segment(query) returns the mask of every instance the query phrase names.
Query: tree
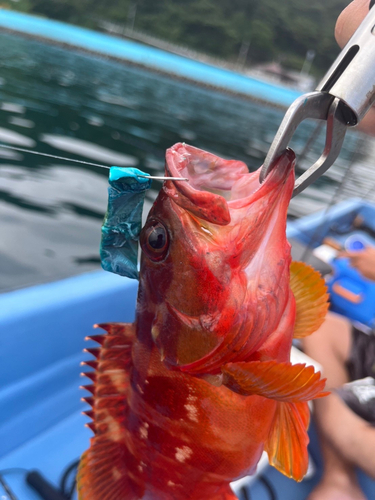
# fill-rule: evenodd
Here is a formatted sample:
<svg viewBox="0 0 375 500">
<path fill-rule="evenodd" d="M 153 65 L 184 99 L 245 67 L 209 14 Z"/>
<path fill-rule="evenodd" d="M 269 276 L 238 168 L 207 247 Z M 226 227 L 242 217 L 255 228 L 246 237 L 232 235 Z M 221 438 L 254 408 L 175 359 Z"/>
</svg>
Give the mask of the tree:
<svg viewBox="0 0 375 500">
<path fill-rule="evenodd" d="M 2 1 L 11 8 L 18 8 L 68 22 L 96 28 L 99 20 L 111 21 L 125 26 L 128 21 L 129 9 L 136 9 L 135 28 L 179 45 L 183 45 L 233 61 L 237 60 L 240 47 L 248 47 L 248 61 L 252 62 L 276 60 L 298 67 L 298 61 L 303 61 L 307 50 L 313 49 L 316 53 L 314 67 L 321 72 L 327 69 L 338 52 L 333 33 L 336 19 L 339 13 L 347 5 L 347 0 L 315 0 L 311 3 L 304 0 L 218 0 L 120 0 L 21 0 L 17 3 L 7 0 Z"/>
</svg>

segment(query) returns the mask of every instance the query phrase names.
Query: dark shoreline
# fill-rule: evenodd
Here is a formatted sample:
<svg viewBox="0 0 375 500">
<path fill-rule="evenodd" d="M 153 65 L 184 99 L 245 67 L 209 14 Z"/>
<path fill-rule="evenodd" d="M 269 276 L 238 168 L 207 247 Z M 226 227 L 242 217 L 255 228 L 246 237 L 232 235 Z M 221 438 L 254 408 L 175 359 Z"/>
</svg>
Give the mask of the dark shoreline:
<svg viewBox="0 0 375 500">
<path fill-rule="evenodd" d="M 23 31 L 0 27 L 0 33 L 2 33 L 19 36 L 28 39 L 37 41 L 41 43 L 53 45 L 68 50 L 75 50 L 87 55 L 97 57 L 104 60 L 108 60 L 138 68 L 154 73 L 169 77 L 179 81 L 197 86 L 208 90 L 212 90 L 230 96 L 252 102 L 256 104 L 284 111 L 288 108 L 287 107 L 273 102 L 251 96 L 248 94 L 230 90 L 226 88 L 209 84 L 196 80 L 180 76 L 174 73 L 151 67 L 145 64 L 140 64 L 133 61 L 108 54 L 105 55 L 98 51 L 88 49 L 72 44 L 65 42 L 58 42 L 47 37 L 32 35 Z"/>
</svg>

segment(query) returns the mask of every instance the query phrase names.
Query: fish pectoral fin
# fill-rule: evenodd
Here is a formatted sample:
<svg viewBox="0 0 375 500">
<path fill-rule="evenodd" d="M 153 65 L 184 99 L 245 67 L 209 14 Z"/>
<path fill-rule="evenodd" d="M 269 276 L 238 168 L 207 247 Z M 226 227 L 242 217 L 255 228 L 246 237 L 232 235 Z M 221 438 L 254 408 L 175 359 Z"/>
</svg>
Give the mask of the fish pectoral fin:
<svg viewBox="0 0 375 500">
<path fill-rule="evenodd" d="M 222 367 L 223 379 L 223 384 L 236 393 L 247 396 L 252 395 L 257 395 L 278 401 L 289 402 L 296 402 L 307 401 L 328 395 L 326 392 L 322 392 L 325 386 L 325 379 L 320 378 L 320 372 L 315 372 L 313 367 L 302 364 L 293 364 L 286 362 L 271 361 L 260 361 L 229 363 Z"/>
<path fill-rule="evenodd" d="M 268 453 L 269 463 L 286 476 L 300 482 L 307 472 L 308 464 L 308 457 L 307 446 L 309 442 L 309 438 L 307 432 L 309 421 L 309 410 L 307 402 L 295 403 L 278 402 L 272 426 L 269 435 L 265 444 L 265 451 Z"/>
<path fill-rule="evenodd" d="M 296 318 L 294 330 L 294 338 L 302 338 L 311 334 L 319 328 L 324 321 L 329 305 L 328 301 L 329 297 L 325 283 L 319 272 L 315 270 L 310 266 L 302 262 L 292 262 L 290 268 L 290 286 L 296 301 Z"/>
<path fill-rule="evenodd" d="M 315 372 L 313 367 L 301 364 L 282 363 L 273 360 L 269 361 L 261 361 L 230 363 L 222 366 L 223 384 L 235 392 L 245 396 L 256 395 L 278 401 L 268 437 L 265 443 L 265 449 L 268 454 L 270 464 L 287 476 L 301 482 L 306 473 L 308 465 L 307 445 L 309 441 L 307 430 L 309 422 L 309 410 L 307 401 L 329 395 L 323 391 L 325 384 L 325 379 L 320 379 L 320 372 Z"/>
</svg>

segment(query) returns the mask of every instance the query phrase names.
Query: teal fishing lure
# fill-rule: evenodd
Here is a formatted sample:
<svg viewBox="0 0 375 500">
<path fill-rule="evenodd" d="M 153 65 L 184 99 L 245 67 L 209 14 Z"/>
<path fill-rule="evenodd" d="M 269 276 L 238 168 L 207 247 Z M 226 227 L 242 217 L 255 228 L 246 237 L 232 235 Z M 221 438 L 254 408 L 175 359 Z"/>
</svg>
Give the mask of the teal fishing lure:
<svg viewBox="0 0 375 500">
<path fill-rule="evenodd" d="M 146 190 L 150 188 L 152 180 L 141 176 L 149 175 L 135 168 L 122 168 L 114 166 L 109 171 L 108 206 L 101 232 L 102 236 L 100 250 L 101 263 L 104 270 L 135 279 L 139 278 L 137 265 L 138 259 L 138 240 L 142 225 L 142 213 Z"/>
</svg>

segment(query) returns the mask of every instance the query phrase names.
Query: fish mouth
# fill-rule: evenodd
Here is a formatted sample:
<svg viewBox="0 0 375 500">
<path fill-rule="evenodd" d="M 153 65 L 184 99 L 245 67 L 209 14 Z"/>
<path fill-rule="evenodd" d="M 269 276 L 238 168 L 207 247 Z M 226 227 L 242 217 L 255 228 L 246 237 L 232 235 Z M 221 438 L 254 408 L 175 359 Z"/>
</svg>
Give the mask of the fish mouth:
<svg viewBox="0 0 375 500">
<path fill-rule="evenodd" d="M 174 177 L 188 178 L 188 182 L 184 181 L 168 181 L 164 188 L 165 192 L 184 208 L 189 209 L 210 222 L 222 225 L 230 224 L 231 218 L 231 210 L 245 207 L 274 190 L 284 182 L 294 165 L 295 156 L 292 150 L 287 150 L 261 185 L 259 181 L 259 170 L 255 172 L 249 172 L 247 165 L 240 161 L 223 159 L 213 154 L 186 144 L 179 143 L 168 149 L 166 155 L 166 175 Z"/>
</svg>

